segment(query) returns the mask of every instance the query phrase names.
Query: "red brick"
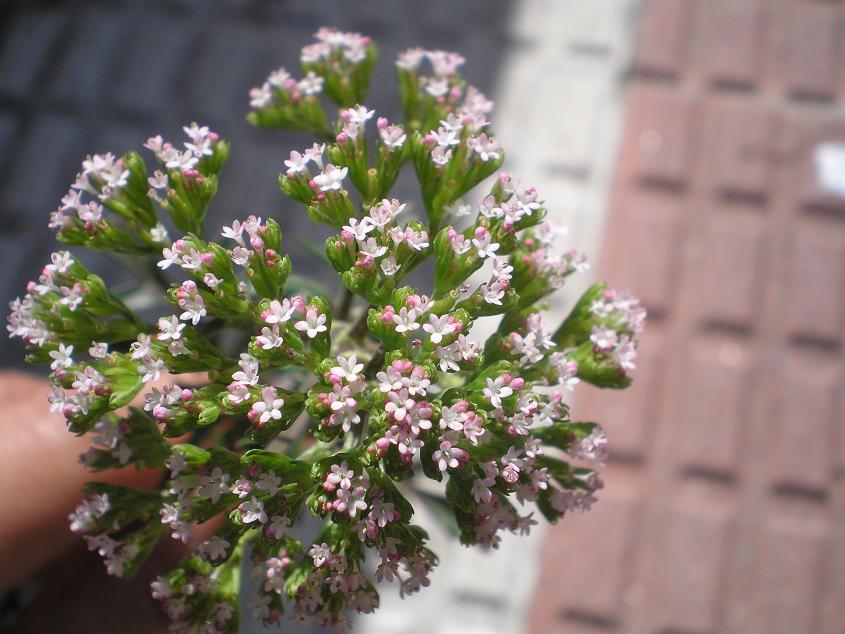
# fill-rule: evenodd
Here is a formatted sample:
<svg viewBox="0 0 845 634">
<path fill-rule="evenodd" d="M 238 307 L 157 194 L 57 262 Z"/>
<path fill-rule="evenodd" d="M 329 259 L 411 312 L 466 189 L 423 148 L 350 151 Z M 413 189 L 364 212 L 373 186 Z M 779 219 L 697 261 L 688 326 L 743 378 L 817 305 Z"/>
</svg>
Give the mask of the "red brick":
<svg viewBox="0 0 845 634">
<path fill-rule="evenodd" d="M 761 313 L 762 284 L 764 277 L 764 241 L 766 237 L 765 217 L 755 213 L 735 213 L 713 210 L 708 215 L 700 236 L 695 240 L 696 266 L 690 277 L 693 300 L 696 314 L 701 321 L 741 326 L 750 330 Z"/>
<path fill-rule="evenodd" d="M 626 197 L 622 197 L 621 219 L 610 229 L 609 243 L 612 261 L 607 268 L 607 278 L 610 284 L 619 289 L 632 291 L 648 309 L 665 312 L 673 301 L 675 282 L 678 276 L 678 258 L 682 236 L 683 204 L 676 196 L 660 192 L 652 194 L 637 191 Z M 631 262 L 638 262 L 636 267 L 631 266 Z"/>
<path fill-rule="evenodd" d="M 775 119 L 771 111 L 757 103 L 733 97 L 722 97 L 711 100 L 707 105 L 705 147 L 705 159 L 701 165 L 703 172 L 702 178 L 721 193 L 740 194 L 763 198 L 770 188 L 771 168 L 773 160 L 771 140 L 773 136 Z"/>
<path fill-rule="evenodd" d="M 833 3 L 799 2 L 778 11 L 781 16 L 779 46 L 775 48 L 771 62 L 777 76 L 785 90 L 795 95 L 832 98 L 837 94 L 841 64 L 841 51 L 842 9 Z"/>
<path fill-rule="evenodd" d="M 781 169 L 778 175 L 779 197 L 784 200 L 792 200 L 802 206 L 841 213 L 845 211 L 845 200 L 831 195 L 824 194 L 819 186 L 814 160 L 814 153 L 819 144 L 827 142 L 845 143 L 845 121 L 839 116 L 826 113 L 818 113 L 804 109 L 793 108 L 789 112 L 781 132 L 777 150 L 772 156 Z"/>
<path fill-rule="evenodd" d="M 845 227 L 840 220 L 804 218 L 796 222 L 791 237 L 787 293 L 784 297 L 788 331 L 790 335 L 833 341 L 839 340 L 843 332 L 845 280 Z"/>
<path fill-rule="evenodd" d="M 762 536 L 764 540 L 763 558 L 757 570 L 757 578 L 754 586 L 757 599 L 750 606 L 754 617 L 750 624 L 749 631 L 755 634 L 791 634 L 814 631 L 817 617 L 816 611 L 820 589 L 820 575 L 825 555 L 823 532 L 807 526 L 805 521 L 796 518 L 797 522 L 787 525 L 775 521 L 770 523 Z"/>
<path fill-rule="evenodd" d="M 630 90 L 628 136 L 626 142 L 633 148 L 636 176 L 643 181 L 652 181 L 663 185 L 684 186 L 690 173 L 692 136 L 693 100 L 688 96 L 666 87 L 637 85 Z"/>
<path fill-rule="evenodd" d="M 655 567 L 658 577 L 655 581 L 656 597 L 654 620 L 660 631 L 699 632 L 715 631 L 718 625 L 719 613 L 719 597 L 721 589 L 726 546 L 730 537 L 730 517 L 706 512 L 710 509 L 704 509 L 705 513 L 682 511 L 673 512 L 655 540 Z"/>
<path fill-rule="evenodd" d="M 713 82 L 735 85 L 753 85 L 758 77 L 762 59 L 764 16 L 763 6 L 755 2 L 739 2 L 735 0 L 710 0 L 697 4 L 694 22 L 694 46 L 693 65 Z"/>
<path fill-rule="evenodd" d="M 691 8 L 688 0 L 648 0 L 644 7 L 639 30 L 639 35 L 636 53 L 636 64 L 639 69 L 651 73 L 667 75 L 678 75 L 682 69 L 685 60 L 688 35 L 688 16 Z"/>
<path fill-rule="evenodd" d="M 839 360 L 832 355 L 792 349 L 774 392 L 774 409 L 767 435 L 771 446 L 769 466 L 770 479 L 773 484 L 784 484 L 823 490 L 828 487 L 832 475 L 836 450 L 834 442 L 833 426 L 836 420 L 838 403 L 842 388 Z"/>
<path fill-rule="evenodd" d="M 604 619 L 613 620 L 618 616 L 624 587 L 624 575 L 633 532 L 638 515 L 638 507 L 634 501 L 604 495 L 588 514 L 568 516 L 548 532 L 542 555 L 543 565 L 536 593 L 541 599 L 535 606 L 535 623 L 551 622 L 564 616 L 570 609 Z"/>
<path fill-rule="evenodd" d="M 685 467 L 701 468 L 728 475 L 733 474 L 742 462 L 742 443 L 743 432 L 749 413 L 748 395 L 753 389 L 751 371 L 754 366 L 753 351 L 749 341 L 743 338 L 711 335 L 697 338 L 692 344 L 680 389 L 673 396 L 675 402 L 671 412 L 680 416 L 677 439 L 679 464 Z"/>
<path fill-rule="evenodd" d="M 661 396 L 661 382 L 664 365 L 664 336 L 658 325 L 654 323 L 649 325 L 641 338 L 637 370 L 632 373 L 633 385 L 622 392 L 612 392 L 587 385 L 579 385 L 571 411 L 573 419 L 599 421 L 607 430 L 611 455 L 630 457 L 645 457 L 649 452 L 653 423 L 658 415 Z"/>
</svg>

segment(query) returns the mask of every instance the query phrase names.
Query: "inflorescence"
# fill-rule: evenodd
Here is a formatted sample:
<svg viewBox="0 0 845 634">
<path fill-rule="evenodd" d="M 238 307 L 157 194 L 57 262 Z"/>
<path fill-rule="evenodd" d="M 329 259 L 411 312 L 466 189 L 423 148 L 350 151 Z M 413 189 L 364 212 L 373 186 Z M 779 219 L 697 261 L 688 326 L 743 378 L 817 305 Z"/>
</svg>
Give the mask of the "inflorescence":
<svg viewBox="0 0 845 634">
<path fill-rule="evenodd" d="M 164 536 L 190 544 L 193 553 L 152 585 L 179 633 L 237 631 L 240 568 L 247 557 L 260 589 L 249 607 L 264 624 L 277 623 L 286 608 L 295 618 L 345 625 L 351 612 L 371 612 L 379 605 L 375 583 L 395 583 L 403 596 L 426 587 L 437 560 L 399 483 L 416 475 L 443 482 L 462 543 L 496 548 L 502 532 L 529 533 L 535 508 L 552 523 L 569 511 L 589 509 L 602 485 L 593 468 L 606 458 L 606 437 L 600 425 L 572 421 L 563 395 L 581 381 L 612 388 L 627 387 L 646 313 L 634 297 L 596 285 L 590 288 L 556 329 L 543 323 L 542 300 L 588 264 L 580 254 L 555 248 L 558 237 L 536 189 L 499 170 L 505 154 L 489 127 L 493 103 L 459 76 L 463 58 L 455 53 L 411 48 L 395 61 L 405 121 L 391 122 L 363 105 L 377 50 L 368 37 L 324 28 L 301 53 L 301 79 L 281 67 L 250 92 L 251 124 L 313 132 L 319 141 L 282 161 L 280 191 L 303 205 L 310 218 L 337 231 L 325 242 L 325 255 L 343 283 L 345 295 L 334 308 L 324 297 L 291 290 L 291 268 L 277 220 L 250 215 L 208 238 L 203 220 L 230 147 L 208 128 L 192 123 L 181 146 L 155 135 L 144 144 L 154 158 L 152 173 L 139 153 L 91 155 L 49 222 L 62 242 L 122 254 L 142 264 L 166 285 L 159 305 L 172 307 L 153 319 L 140 316 L 68 251 L 57 252 L 22 300 L 13 301 L 8 330 L 27 344 L 29 361 L 50 364 L 54 386 L 48 400 L 75 434 L 91 434 L 91 447 L 79 460 L 94 471 L 131 465 L 162 469 L 168 476 L 158 492 L 94 482 L 71 517 L 71 527 L 104 557 L 109 574 L 131 576 Z M 399 172 L 409 162 L 417 172 L 424 214 L 415 218 L 390 193 Z M 434 257 L 434 278 L 428 289 L 411 288 L 404 279 L 428 257 Z M 303 544 L 290 530 L 304 512 L 323 522 L 319 535 Z M 485 342 L 472 338 L 473 323 L 486 316 L 501 316 L 498 328 Z M 209 522 L 218 527 L 207 539 L 192 538 L 196 525 Z M 492 175 L 492 187 L 467 203 L 464 197 Z M 339 107 L 336 121 L 330 121 L 327 100 Z M 143 407 L 130 406 L 142 392 Z"/>
</svg>

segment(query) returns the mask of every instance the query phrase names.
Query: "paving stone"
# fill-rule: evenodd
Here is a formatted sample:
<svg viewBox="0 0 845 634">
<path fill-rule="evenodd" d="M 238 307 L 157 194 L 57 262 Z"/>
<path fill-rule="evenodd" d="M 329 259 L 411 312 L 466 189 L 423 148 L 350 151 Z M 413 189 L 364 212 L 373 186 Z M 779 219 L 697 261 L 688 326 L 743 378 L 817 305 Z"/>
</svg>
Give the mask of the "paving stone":
<svg viewBox="0 0 845 634">
<path fill-rule="evenodd" d="M 828 218 L 817 218 L 805 217 L 799 221 L 790 233 L 790 249 L 788 254 L 789 272 L 787 282 L 790 294 L 784 299 L 788 333 L 794 336 L 830 342 L 838 340 L 842 335 L 845 304 L 845 228 L 840 221 Z"/>
<path fill-rule="evenodd" d="M 777 118 L 767 108 L 746 99 L 726 97 L 718 97 L 707 103 L 706 116 L 706 129 L 703 167 L 712 171 L 702 177 L 712 181 L 713 187 L 722 194 L 758 201 L 768 195 L 773 164 L 775 163 L 773 140 Z"/>
<path fill-rule="evenodd" d="M 763 255 L 767 237 L 765 218 L 755 213 L 736 213 L 705 209 L 706 218 L 705 225 L 694 246 L 697 257 L 695 268 L 689 275 L 696 289 L 694 309 L 703 323 L 732 326 L 750 330 L 761 315 L 761 304 L 765 275 Z"/>
<path fill-rule="evenodd" d="M 63 55 L 57 59 L 50 71 L 51 79 L 47 88 L 47 93 L 51 99 L 72 103 L 96 106 L 111 76 L 111 70 L 122 54 L 122 49 L 130 24 L 125 12 L 100 10 L 96 12 L 83 11 L 79 27 L 72 35 Z"/>
<path fill-rule="evenodd" d="M 797 632 L 813 632 L 817 619 L 817 609 L 820 584 L 819 574 L 825 555 L 823 535 L 820 531 L 807 528 L 803 523 L 794 522 L 787 524 L 773 519 L 766 528 L 764 535 L 764 558 L 759 565 L 756 588 L 759 602 L 750 606 L 755 613 L 755 619 L 749 622 L 748 632 L 755 634 L 793 634 Z"/>
<path fill-rule="evenodd" d="M 752 380 L 752 369 L 756 359 L 749 341 L 744 338 L 718 333 L 699 334 L 691 343 L 689 355 L 690 365 L 684 372 L 681 389 L 672 396 L 675 402 L 671 411 L 684 418 L 676 436 L 679 464 L 688 470 L 726 478 L 734 475 L 743 458 L 743 426 L 751 412 L 747 397 L 755 386 Z"/>
<path fill-rule="evenodd" d="M 659 560 L 654 564 L 659 573 L 655 583 L 658 592 L 654 618 L 659 631 L 696 632 L 717 631 L 719 615 L 719 600 L 722 587 L 721 579 L 727 544 L 730 534 L 730 517 L 711 513 L 709 508 L 703 512 L 675 511 L 657 537 L 654 556 Z"/>
<path fill-rule="evenodd" d="M 821 496 L 827 492 L 836 457 L 836 446 L 834 442 L 834 425 L 839 421 L 838 410 L 842 388 L 841 365 L 837 357 L 812 350 L 789 350 L 784 367 L 776 381 L 774 414 L 768 439 L 771 447 L 770 482 L 784 492 Z"/>
<path fill-rule="evenodd" d="M 643 298 L 653 314 L 642 343 L 643 361 L 630 391 L 616 395 L 583 388 L 574 396 L 573 413 L 600 420 L 607 428 L 612 460 L 601 505 L 625 486 L 637 501 L 638 518 L 624 562 L 606 562 L 608 583 L 624 579 L 621 604 L 613 605 L 603 588 L 599 606 L 577 593 L 580 570 L 596 557 L 590 549 L 572 552 L 557 576 L 561 597 L 539 597 L 532 632 L 583 630 L 663 634 L 805 632 L 840 632 L 845 583 L 839 550 L 845 548 L 845 494 L 840 493 L 845 451 L 842 347 L 845 261 L 845 201 L 820 193 L 811 158 L 819 142 L 845 140 L 841 109 L 843 7 L 836 3 L 813 1 L 650 0 L 642 5 L 634 72 L 626 88 L 628 109 L 599 277 L 619 281 Z M 584 533 L 605 536 L 610 521 L 592 513 L 584 517 Z M 650 332 L 657 332 L 662 354 L 645 365 Z M 564 521 L 548 540 L 579 539 L 563 531 Z M 553 614 L 565 616 L 555 629 Z"/>
<path fill-rule="evenodd" d="M 5 185 L 0 193 L 0 206 L 3 210 L 6 221 L 4 230 L 8 231 L 26 223 L 29 217 L 41 218 L 39 225 L 46 226 L 48 215 L 57 205 L 61 196 L 66 192 L 75 174 L 72 154 L 78 149 L 82 136 L 82 131 L 72 119 L 55 115 L 45 115 L 36 119 L 23 139 L 20 151 L 11 167 Z"/>
<path fill-rule="evenodd" d="M 771 62 L 786 90 L 794 96 L 816 98 L 832 98 L 837 94 L 840 84 L 840 72 L 842 61 L 842 41 L 843 14 L 841 6 L 820 2 L 799 2 L 780 12 L 781 21 L 779 25 L 782 35 L 782 47 L 773 51 L 775 57 Z"/>
<path fill-rule="evenodd" d="M 19 97 L 25 95 L 28 90 L 36 88 L 35 83 L 49 62 L 51 49 L 55 44 L 67 19 L 67 11 L 62 10 L 18 12 L 8 27 L 8 35 L 0 45 L 0 93 Z"/>
<path fill-rule="evenodd" d="M 827 142 L 845 142 L 845 123 L 835 110 L 790 107 L 785 109 L 784 123 L 779 133 L 772 161 L 778 167 L 779 177 L 787 185 L 781 189 L 782 200 L 789 202 L 794 202 L 808 210 L 820 212 L 824 214 L 837 216 L 845 213 L 845 199 L 826 194 L 821 191 L 815 171 L 813 155 L 818 145 Z"/>
<path fill-rule="evenodd" d="M 552 101 L 560 106 L 565 106 L 570 116 L 576 117 L 583 123 L 577 127 L 569 125 L 566 119 L 537 122 L 540 128 L 546 130 L 542 137 L 541 159 L 550 170 L 559 171 L 577 178 L 590 178 L 596 147 L 596 139 L 609 103 L 610 83 L 600 77 L 595 77 L 590 81 L 572 81 L 570 69 L 564 69 L 564 72 L 549 81 L 538 82 L 537 98 L 539 102 L 540 112 L 550 111 L 543 101 Z"/>
<path fill-rule="evenodd" d="M 608 273 L 608 283 L 623 290 L 636 289 L 637 295 L 649 310 L 666 311 L 673 298 L 678 272 L 683 215 L 680 200 L 663 192 L 635 191 L 625 200 L 621 218 L 617 225 L 609 227 L 610 238 L 616 245 L 614 263 Z M 639 263 L 636 269 L 630 267 L 631 262 Z"/>
<path fill-rule="evenodd" d="M 196 24 L 191 20 L 147 14 L 135 19 L 133 35 L 129 36 L 118 63 L 114 82 L 110 87 L 111 102 L 118 108 L 133 115 L 148 116 L 166 112 L 172 103 L 179 87 L 178 80 L 186 73 L 190 73 L 191 65 L 196 63 L 191 53 L 195 50 Z"/>
<path fill-rule="evenodd" d="M 629 97 L 629 118 L 627 142 L 636 148 L 636 175 L 643 181 L 666 187 L 683 187 L 690 170 L 694 140 L 693 115 L 694 102 L 686 95 L 680 92 L 657 86 L 633 85 Z"/>
<path fill-rule="evenodd" d="M 766 14 L 764 5 L 758 2 L 723 0 L 712 0 L 695 5 L 696 14 L 693 20 L 693 49 L 691 64 L 712 83 L 733 86 L 752 86 L 759 78 L 763 58 Z"/>
<path fill-rule="evenodd" d="M 608 497 L 586 515 L 570 516 L 551 529 L 543 553 L 544 566 L 538 583 L 540 588 L 554 588 L 559 601 L 539 605 L 538 610 L 555 610 L 551 612 L 541 611 L 533 616 L 532 631 L 555 631 L 539 629 L 543 625 L 565 631 L 569 622 L 598 621 L 613 623 L 620 608 L 625 582 L 623 576 L 636 520 L 637 508 L 633 501 Z M 601 538 L 596 541 L 595 525 L 604 526 Z M 568 572 L 564 577 L 559 574 L 564 569 Z"/>
<path fill-rule="evenodd" d="M 643 6 L 635 58 L 637 69 L 650 74 L 672 76 L 679 74 L 688 54 L 689 20 L 692 3 L 688 0 L 646 0 Z"/>
<path fill-rule="evenodd" d="M 248 94 L 250 87 L 260 84 L 266 76 L 261 74 L 265 66 L 270 70 L 279 66 L 284 59 L 297 60 L 292 56 L 267 59 L 261 55 L 260 40 L 255 37 L 255 28 L 247 24 L 235 25 L 221 24 L 214 27 L 203 39 L 200 50 L 201 62 L 190 75 L 187 88 L 188 100 L 193 114 L 204 121 L 220 121 L 231 113 L 248 109 Z M 292 41 L 290 31 L 274 29 L 276 37 Z M 248 68 L 252 72 L 243 72 Z"/>
</svg>

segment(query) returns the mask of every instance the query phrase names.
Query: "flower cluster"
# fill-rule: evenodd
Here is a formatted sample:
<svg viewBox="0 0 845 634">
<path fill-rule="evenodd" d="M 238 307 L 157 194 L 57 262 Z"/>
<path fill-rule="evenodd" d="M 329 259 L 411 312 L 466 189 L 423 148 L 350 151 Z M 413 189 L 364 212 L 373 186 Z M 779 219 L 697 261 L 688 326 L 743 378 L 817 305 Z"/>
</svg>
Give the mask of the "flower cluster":
<svg viewBox="0 0 845 634">
<path fill-rule="evenodd" d="M 66 243 L 134 255 L 165 288 L 141 316 L 66 250 L 55 254 L 23 298 L 12 303 L 7 329 L 26 344 L 31 362 L 50 364 L 54 386 L 48 399 L 75 434 L 90 433 L 91 447 L 79 460 L 93 471 L 133 465 L 159 469 L 168 476 L 157 492 L 93 482 L 71 517 L 71 528 L 102 554 L 111 575 L 132 575 L 162 538 L 189 544 L 191 555 L 152 584 L 178 632 L 237 630 L 241 563 L 248 558 L 259 591 L 248 604 L 256 619 L 277 624 L 284 612 L 325 625 L 347 625 L 352 612 L 367 613 L 379 606 L 376 585 L 394 583 L 403 597 L 426 587 L 437 558 L 427 547 L 427 534 L 413 523 L 414 508 L 396 483 L 425 477 L 442 483 L 463 543 L 496 548 L 504 531 L 528 534 L 538 512 L 553 523 L 570 511 L 590 509 L 602 484 L 594 468 L 607 460 L 607 439 L 600 425 L 572 421 L 564 395 L 582 382 L 615 389 L 628 386 L 646 313 L 634 297 L 596 284 L 579 299 L 564 322 L 551 328 L 543 319 L 544 299 L 588 265 L 581 254 L 556 248 L 559 236 L 536 189 L 499 170 L 505 156 L 490 127 L 491 102 L 459 76 L 460 54 L 411 48 L 396 61 L 405 120 L 393 123 L 363 105 L 377 48 L 362 35 L 321 28 L 316 43 L 303 48 L 301 80 L 281 68 L 250 93 L 253 125 L 313 131 L 320 140 L 279 158 L 279 188 L 315 221 L 333 228 L 324 250 L 344 289 L 335 305 L 292 277 L 278 220 L 251 215 L 213 232 L 203 222 L 229 149 L 215 133 L 195 123 L 184 128 L 188 140 L 178 147 L 155 135 L 145 145 L 155 156 L 151 171 L 139 154 L 90 156 L 50 224 Z M 421 214 L 390 194 L 398 174 L 411 163 L 421 190 Z M 435 277 L 425 289 L 412 287 L 406 277 L 431 256 Z M 303 542 L 290 530 L 306 512 L 323 523 L 319 532 Z M 498 329 L 483 342 L 472 331 L 479 317 L 498 317 Z M 202 538 L 196 525 L 218 527 Z M 339 108 L 331 117 L 325 96 Z M 480 193 L 475 187 L 495 175 Z"/>
</svg>

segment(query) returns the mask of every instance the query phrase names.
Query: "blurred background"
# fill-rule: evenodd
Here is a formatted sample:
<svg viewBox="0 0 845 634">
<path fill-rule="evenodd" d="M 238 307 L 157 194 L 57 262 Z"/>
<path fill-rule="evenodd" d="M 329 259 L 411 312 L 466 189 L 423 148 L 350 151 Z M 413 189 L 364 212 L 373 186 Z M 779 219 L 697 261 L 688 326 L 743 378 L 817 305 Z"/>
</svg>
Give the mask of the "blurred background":
<svg viewBox="0 0 845 634">
<path fill-rule="evenodd" d="M 383 47 L 368 105 L 394 119 L 400 111 L 390 68 L 397 52 L 410 46 L 458 50 L 468 58 L 464 76 L 498 101 L 493 121 L 508 155 L 505 168 L 538 188 L 553 218 L 568 226 L 572 245 L 588 253 L 594 268 L 554 300 L 553 312 L 560 317 L 593 278 L 640 295 L 650 314 L 633 388 L 621 394 L 578 389 L 572 416 L 606 425 L 612 450 L 600 501 L 592 511 L 485 553 L 460 548 L 434 521 L 429 525 L 442 565 L 428 590 L 401 603 L 384 590 L 381 611 L 356 625 L 359 632 L 418 633 L 832 633 L 845 631 L 845 426 L 843 420 L 845 272 L 845 201 L 819 186 L 818 167 L 826 168 L 825 189 L 845 191 L 845 168 L 835 170 L 845 136 L 844 5 L 830 0 L 462 0 L 341 2 L 276 1 L 0 2 L 0 294 L 4 303 L 22 292 L 55 247 L 46 221 L 87 153 L 132 150 L 155 132 L 176 138 L 180 125 L 195 120 L 210 126 L 234 146 L 208 221 L 216 225 L 254 212 L 280 219 L 297 272 L 333 278 L 306 243 L 321 244 L 324 236 L 277 189 L 276 176 L 289 150 L 310 144 L 307 136 L 250 129 L 244 120 L 248 90 L 279 65 L 295 66 L 299 48 L 324 24 L 371 35 Z M 2 340 L 0 366 L 21 367 L 22 347 Z M 83 259 L 112 282 L 122 275 L 107 260 Z M 415 201 L 414 183 L 405 178 L 397 194 Z"/>
</svg>

